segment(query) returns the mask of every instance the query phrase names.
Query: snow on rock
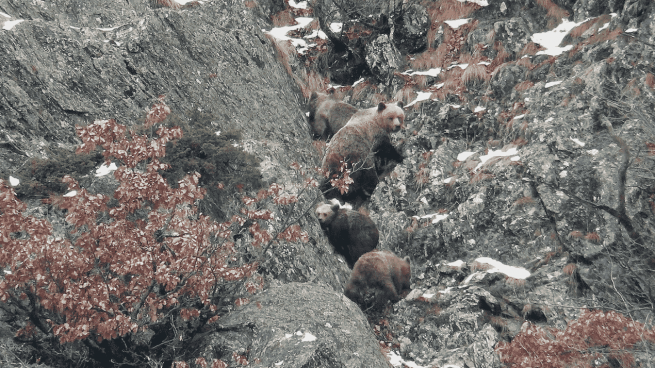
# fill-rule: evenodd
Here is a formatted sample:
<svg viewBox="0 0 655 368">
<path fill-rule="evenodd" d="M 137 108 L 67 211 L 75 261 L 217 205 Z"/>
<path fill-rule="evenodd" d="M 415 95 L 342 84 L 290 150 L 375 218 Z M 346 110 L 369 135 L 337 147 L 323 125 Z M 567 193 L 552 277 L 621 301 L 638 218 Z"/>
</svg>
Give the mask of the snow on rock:
<svg viewBox="0 0 655 368">
<path fill-rule="evenodd" d="M 100 177 L 108 174 L 111 172 L 116 170 L 117 168 L 116 164 L 112 162 L 109 166 L 103 163 L 96 171 L 96 177 Z"/>
<path fill-rule="evenodd" d="M 477 152 L 473 152 L 465 151 L 466 152 L 462 152 L 457 155 L 457 160 L 463 162 L 471 156 L 475 154 Z"/>
<path fill-rule="evenodd" d="M 405 106 L 406 107 L 412 106 L 413 105 L 418 102 L 431 99 L 432 93 L 433 92 L 419 92 L 418 91 L 417 98 Z"/>
<path fill-rule="evenodd" d="M 549 88 L 553 86 L 558 85 L 562 83 L 562 81 L 555 81 L 553 82 L 549 82 L 545 84 L 545 88 Z"/>
<path fill-rule="evenodd" d="M 569 31 L 583 23 L 583 22 L 576 23 L 563 19 L 561 24 L 551 31 L 540 33 L 536 33 L 532 35 L 532 41 L 547 49 L 536 53 L 537 56 L 543 54 L 553 56 L 559 55 L 566 51 L 570 50 L 574 45 L 568 45 L 564 47 L 559 47 L 560 44 Z"/>
<path fill-rule="evenodd" d="M 9 177 L 9 181 L 11 185 L 11 186 L 15 186 L 19 185 L 20 182 L 19 179 L 16 178 L 12 176 Z"/>
<path fill-rule="evenodd" d="M 413 362 L 404 360 L 399 354 L 394 351 L 390 351 L 390 352 L 386 354 L 389 363 L 395 367 L 399 367 L 422 368 L 430 368 L 427 366 L 421 366 Z"/>
<path fill-rule="evenodd" d="M 486 264 L 492 267 L 486 270 L 487 273 L 494 273 L 499 272 L 504 274 L 509 277 L 516 279 L 525 279 L 530 276 L 530 272 L 524 268 L 520 267 L 509 266 L 504 264 L 503 263 L 488 257 L 480 257 L 474 261 L 480 264 Z"/>
<path fill-rule="evenodd" d="M 5 21 L 2 28 L 5 30 L 10 30 L 15 26 L 23 21 L 22 19 L 18 19 L 20 20 Z"/>
<path fill-rule="evenodd" d="M 292 26 L 276 27 L 271 29 L 270 31 L 262 30 L 263 32 L 267 33 L 280 40 L 290 40 L 295 47 L 300 47 L 304 48 L 308 47 L 307 41 L 303 39 L 297 38 L 288 37 L 287 34 L 288 32 L 302 28 L 308 25 L 314 18 L 304 17 L 295 18 L 298 24 Z"/>
<path fill-rule="evenodd" d="M 465 2 L 469 2 L 474 3 L 481 6 L 488 6 L 489 4 L 487 0 L 458 0 L 458 1 L 463 3 Z"/>
<path fill-rule="evenodd" d="M 585 143 L 575 138 L 570 137 L 571 140 L 580 146 L 583 147 L 585 146 Z"/>
<path fill-rule="evenodd" d="M 470 18 L 464 18 L 466 19 L 451 20 L 447 20 L 443 22 L 449 25 L 451 28 L 456 29 L 465 24 L 469 22 Z"/>
<path fill-rule="evenodd" d="M 480 156 L 481 162 L 475 167 L 473 171 L 477 171 L 481 167 L 490 159 L 494 157 L 499 157 L 516 156 L 517 158 L 512 158 L 513 162 L 518 160 L 517 152 L 518 153 L 517 149 L 515 147 L 504 151 L 501 149 L 495 151 L 493 150 L 489 150 L 487 155 Z"/>
<path fill-rule="evenodd" d="M 425 75 L 429 76 L 436 77 L 438 76 L 442 69 L 440 68 L 433 68 L 426 71 L 407 71 L 402 74 L 409 75 Z"/>
<path fill-rule="evenodd" d="M 420 219 L 432 219 L 431 224 L 435 224 L 447 218 L 449 214 L 445 214 L 433 213 L 434 214 L 430 214 L 422 216 L 412 216 L 413 218 Z"/>
</svg>

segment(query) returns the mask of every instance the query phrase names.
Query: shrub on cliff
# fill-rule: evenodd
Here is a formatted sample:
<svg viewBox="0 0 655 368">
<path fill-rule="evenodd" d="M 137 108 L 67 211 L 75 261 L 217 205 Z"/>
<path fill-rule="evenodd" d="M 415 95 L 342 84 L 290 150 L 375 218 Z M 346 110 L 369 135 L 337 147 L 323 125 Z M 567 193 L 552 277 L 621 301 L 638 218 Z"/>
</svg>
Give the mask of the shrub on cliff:
<svg viewBox="0 0 655 368">
<path fill-rule="evenodd" d="M 197 203 L 207 192 L 199 185 L 201 176 L 196 172 L 181 177 L 174 188 L 158 173 L 170 167 L 160 159 L 165 156 L 167 143 L 183 137 L 180 127 L 159 127 L 156 131 L 157 138 L 132 132 L 127 136 L 127 128 L 111 119 L 76 129 L 83 142 L 77 153 L 91 152 L 98 146 L 102 146 L 104 157 L 120 164 L 114 174 L 120 185 L 113 194 L 117 205 L 108 206 L 109 195 L 90 193 L 69 176 L 63 178 L 70 192 L 62 197 L 51 197 L 49 203 L 65 211 L 68 228 L 55 228 L 47 219 L 26 215 L 26 205 L 18 200 L 13 189 L 0 179 L 0 266 L 5 271 L 0 277 L 0 308 L 18 330 L 16 340 L 37 346 L 36 357 L 51 365 L 81 364 L 104 365 L 160 366 L 166 362 L 179 361 L 193 337 L 205 330 L 230 308 L 247 303 L 247 295 L 263 288 L 263 279 L 256 274 L 261 249 L 277 239 L 288 241 L 308 241 L 307 235 L 288 221 L 276 227 L 273 213 L 260 207 L 271 204 L 282 207 L 295 203 L 295 197 L 286 195 L 280 186 L 274 184 L 267 190 L 261 190 L 256 198 L 243 197 L 241 209 L 227 221 L 218 224 L 198 211 Z M 149 112 L 145 122 L 145 129 L 161 123 L 171 111 L 161 100 Z M 234 242 L 234 230 L 249 229 L 239 242 Z M 219 366 L 224 363 L 216 359 L 212 364 Z"/>
</svg>

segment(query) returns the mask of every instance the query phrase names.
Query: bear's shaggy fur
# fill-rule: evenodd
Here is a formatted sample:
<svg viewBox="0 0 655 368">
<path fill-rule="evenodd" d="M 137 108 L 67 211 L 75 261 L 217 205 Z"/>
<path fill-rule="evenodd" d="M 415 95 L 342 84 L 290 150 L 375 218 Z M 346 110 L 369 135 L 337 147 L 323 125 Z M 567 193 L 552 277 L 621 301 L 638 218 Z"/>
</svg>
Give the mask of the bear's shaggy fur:
<svg viewBox="0 0 655 368">
<path fill-rule="evenodd" d="M 351 105 L 333 98 L 333 96 L 322 93 L 313 92 L 309 101 L 309 122 L 314 138 L 325 140 L 332 136 L 344 126 L 359 109 Z"/>
<path fill-rule="evenodd" d="M 344 256 L 349 267 L 352 268 L 361 255 L 376 248 L 379 240 L 379 233 L 375 224 L 368 216 L 347 207 L 341 207 L 337 201 L 333 201 L 331 204 L 325 203 L 318 205 L 315 211 L 321 226 L 327 233 L 328 239 L 334 247 L 336 252 Z"/>
<path fill-rule="evenodd" d="M 337 198 L 342 201 L 354 202 L 356 208 L 371 196 L 379 181 L 379 177 L 399 163 L 403 161 L 403 157 L 391 143 L 390 133 L 399 131 L 404 121 L 403 105 L 401 101 L 397 105 L 380 103 L 377 107 L 361 110 L 354 114 L 348 123 L 335 134 L 328 147 L 322 165 L 323 170 L 330 175 L 320 186 L 326 198 Z M 348 168 L 352 170 L 350 177 L 354 182 L 350 186 L 348 192 L 342 194 L 339 190 L 331 187 L 330 178 L 341 175 L 342 162 L 346 162 Z"/>
<path fill-rule="evenodd" d="M 400 299 L 403 292 L 410 289 L 410 281 L 411 273 L 409 257 L 399 258 L 390 251 L 382 250 L 375 250 L 362 255 L 356 263 L 345 288 L 344 294 L 350 299 L 361 306 L 367 304 L 372 298 L 372 304 L 379 306 L 383 305 L 388 301 L 396 302 Z"/>
</svg>

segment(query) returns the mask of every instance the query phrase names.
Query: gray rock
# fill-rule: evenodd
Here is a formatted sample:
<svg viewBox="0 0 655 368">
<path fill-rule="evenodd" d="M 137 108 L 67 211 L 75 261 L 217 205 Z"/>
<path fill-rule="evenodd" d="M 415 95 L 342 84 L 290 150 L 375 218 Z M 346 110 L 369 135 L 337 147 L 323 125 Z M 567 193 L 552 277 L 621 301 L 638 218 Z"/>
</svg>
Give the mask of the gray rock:
<svg viewBox="0 0 655 368">
<path fill-rule="evenodd" d="M 366 64 L 373 75 L 381 82 L 388 85 L 391 81 L 393 77 L 393 73 L 401 66 L 401 58 L 398 51 L 387 35 L 380 35 L 373 42 L 366 44 Z"/>
<path fill-rule="evenodd" d="M 341 294 L 324 285 L 295 283 L 291 283 L 282 286 L 271 288 L 252 298 L 249 304 L 219 319 L 217 331 L 206 334 L 199 338 L 198 356 L 203 356 L 208 362 L 215 358 L 230 362 L 232 351 L 246 351 L 250 364 L 256 362 L 265 367 L 345 367 L 358 367 L 373 368 L 390 366 L 380 349 L 379 344 L 369 329 L 367 320 L 357 306 Z"/>
</svg>

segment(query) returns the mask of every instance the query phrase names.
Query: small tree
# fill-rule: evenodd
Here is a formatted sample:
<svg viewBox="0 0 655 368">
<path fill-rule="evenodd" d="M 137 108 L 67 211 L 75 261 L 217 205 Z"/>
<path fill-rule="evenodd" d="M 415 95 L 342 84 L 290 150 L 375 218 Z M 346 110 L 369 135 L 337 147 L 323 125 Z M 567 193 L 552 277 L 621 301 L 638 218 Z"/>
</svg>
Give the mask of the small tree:
<svg viewBox="0 0 655 368">
<path fill-rule="evenodd" d="M 55 231 L 47 219 L 25 215 L 26 205 L 17 200 L 14 190 L 0 179 L 0 266 L 4 268 L 4 276 L 0 282 L 0 306 L 19 323 L 18 339 L 38 345 L 45 356 L 60 344 L 82 342 L 88 349 L 91 358 L 108 365 L 123 364 L 142 366 L 180 359 L 185 343 L 207 325 L 217 320 L 227 305 L 247 303 L 247 298 L 238 298 L 237 289 L 253 293 L 262 288 L 263 280 L 256 273 L 262 250 L 278 239 L 289 241 L 308 241 L 308 236 L 289 218 L 279 228 L 272 225 L 275 220 L 274 212 L 256 207 L 268 201 L 275 206 L 295 205 L 297 200 L 276 183 L 255 198 L 243 197 L 240 214 L 234 214 L 229 221 L 217 223 L 199 212 L 196 205 L 206 192 L 199 186 L 199 173 L 190 174 L 181 179 L 177 188 L 171 188 L 158 172 L 171 167 L 161 162 L 167 142 L 182 137 L 182 129 L 159 127 L 156 131 L 158 138 L 126 133 L 127 128 L 111 119 L 76 129 L 83 143 L 78 149 L 79 153 L 89 152 L 101 145 L 106 160 L 122 162 L 114 174 L 119 183 L 112 203 L 107 195 L 90 193 L 69 176 L 64 178 L 70 192 L 62 197 L 52 197 L 49 202 L 66 211 L 67 229 Z M 165 119 L 171 110 L 160 99 L 148 113 L 144 127 L 149 128 Z M 247 241 L 234 242 L 235 230 L 248 228 Z M 238 251 L 253 253 L 246 262 Z"/>
</svg>

